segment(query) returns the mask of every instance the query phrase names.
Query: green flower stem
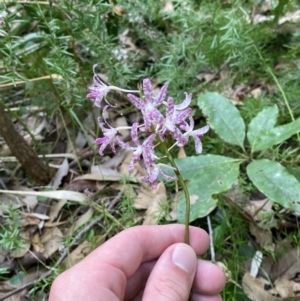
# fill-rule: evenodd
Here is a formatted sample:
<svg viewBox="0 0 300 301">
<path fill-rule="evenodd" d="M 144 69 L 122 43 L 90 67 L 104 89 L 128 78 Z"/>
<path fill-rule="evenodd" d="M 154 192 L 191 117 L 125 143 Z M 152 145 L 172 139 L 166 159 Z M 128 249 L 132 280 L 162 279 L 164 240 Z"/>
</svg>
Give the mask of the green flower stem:
<svg viewBox="0 0 300 301">
<path fill-rule="evenodd" d="M 163 141 L 161 144 L 162 148 L 166 155 L 168 160 L 173 168 L 177 178 L 180 184 L 183 189 L 185 195 L 186 203 L 185 222 L 185 243 L 189 245 L 189 227 L 190 207 L 190 196 L 188 191 L 187 186 L 179 171 L 173 158 L 167 147 Z"/>
</svg>

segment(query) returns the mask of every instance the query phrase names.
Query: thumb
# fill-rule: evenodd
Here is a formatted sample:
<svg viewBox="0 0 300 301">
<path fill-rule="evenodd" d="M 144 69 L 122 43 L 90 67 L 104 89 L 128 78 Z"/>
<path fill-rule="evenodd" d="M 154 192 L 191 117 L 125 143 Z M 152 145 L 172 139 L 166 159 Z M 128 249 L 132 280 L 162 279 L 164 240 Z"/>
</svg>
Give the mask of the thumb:
<svg viewBox="0 0 300 301">
<path fill-rule="evenodd" d="M 186 244 L 181 243 L 179 244 L 175 244 L 166 249 L 162 255 L 160 256 L 149 277 L 144 292 L 143 301 L 177 301 L 188 300 L 196 271 L 197 259 L 194 250 Z"/>
</svg>

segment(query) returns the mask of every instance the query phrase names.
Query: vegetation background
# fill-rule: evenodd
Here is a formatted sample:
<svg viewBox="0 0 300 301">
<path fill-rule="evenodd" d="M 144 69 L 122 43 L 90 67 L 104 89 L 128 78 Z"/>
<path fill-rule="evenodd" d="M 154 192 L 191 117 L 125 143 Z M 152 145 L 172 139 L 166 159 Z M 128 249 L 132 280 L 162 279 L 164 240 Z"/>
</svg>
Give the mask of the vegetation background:
<svg viewBox="0 0 300 301">
<path fill-rule="evenodd" d="M 100 112 L 86 97 L 88 86 L 92 84 L 93 65 L 98 63 L 97 72 L 106 83 L 133 90 L 147 76 L 157 88 L 169 81 L 169 92 L 175 99 L 182 100 L 184 92 L 193 93 L 194 116 L 199 128 L 207 122 L 197 100 L 207 96 L 206 92 L 217 92 L 216 98 L 225 97 L 228 104 L 238 109 L 238 113 L 247 125 L 261 112 L 277 105 L 278 111 L 275 120 L 279 126 L 290 124 L 300 116 L 299 94 L 300 88 L 300 6 L 297 0 L 238 0 L 108 1 L 85 0 L 71 1 L 20 1 L 0 1 L 0 141 L 1 183 L 0 208 L 0 299 L 7 293 L 19 289 L 11 298 L 31 300 L 45 300 L 54 276 L 81 259 L 91 250 L 108 238 L 127 227 L 143 223 L 161 223 L 176 222 L 175 206 L 178 194 L 176 185 L 168 183 L 152 196 L 137 181 L 123 173 L 127 157 L 122 153 L 115 157 L 108 152 L 104 159 L 99 157 L 92 141 L 101 135 L 97 121 Z M 249 180 L 246 167 L 251 160 L 264 158 L 281 164 L 297 182 L 300 178 L 299 159 L 299 127 L 297 123 L 292 131 L 282 140 L 253 155 L 248 143 L 242 150 L 232 146 L 213 131 L 203 139 L 203 154 L 218 155 L 245 159 L 240 165 L 240 175 L 230 189 L 214 196 L 216 201 L 202 217 L 194 219 L 193 224 L 207 229 L 213 238 L 215 255 L 214 259 L 228 271 L 228 283 L 223 293 L 224 300 L 272 300 L 263 293 L 272 295 L 273 300 L 298 300 L 300 267 L 299 260 L 299 210 L 292 210 L 287 203 L 276 202 Z M 120 106 L 106 118 L 127 125 L 140 117 L 123 95 L 114 93 L 109 99 Z M 245 279 L 255 254 L 265 258 L 259 274 L 262 279 L 258 290 L 253 280 Z M 192 145 L 186 147 L 184 156 L 190 157 L 195 154 Z M 280 265 L 296 269 L 288 276 L 281 270 Z M 245 289 L 245 284 L 254 291 L 260 291 L 255 297 Z M 283 283 L 288 293 L 282 293 L 278 287 Z M 12 194 L 11 190 L 20 192 L 18 198 Z M 211 260 L 212 250 L 204 257 Z M 124 132 L 124 138 L 128 140 L 129 133 Z M 159 215 L 152 218 L 159 207 Z M 299 203 L 300 198 L 292 200 Z M 210 219 L 205 218 L 209 212 Z"/>
</svg>

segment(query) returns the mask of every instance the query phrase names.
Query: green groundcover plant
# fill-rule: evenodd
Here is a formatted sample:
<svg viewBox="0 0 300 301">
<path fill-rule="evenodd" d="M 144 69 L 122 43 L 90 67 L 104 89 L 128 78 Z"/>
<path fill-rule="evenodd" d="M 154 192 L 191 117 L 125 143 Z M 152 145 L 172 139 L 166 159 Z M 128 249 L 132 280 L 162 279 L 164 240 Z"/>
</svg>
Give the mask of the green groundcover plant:
<svg viewBox="0 0 300 301">
<path fill-rule="evenodd" d="M 184 179 L 189 180 L 188 189 L 191 196 L 194 201 L 191 205 L 190 220 L 192 221 L 200 217 L 207 215 L 216 204 L 217 200 L 214 196 L 219 193 L 227 190 L 237 181 L 240 174 L 240 166 L 242 162 L 247 164 L 246 171 L 248 177 L 256 187 L 260 191 L 272 201 L 293 212 L 300 212 L 300 184 L 294 174 L 294 169 L 289 168 L 275 161 L 263 157 L 264 151 L 275 145 L 282 143 L 296 133 L 300 132 L 300 118 L 282 126 L 276 126 L 277 118 L 279 114 L 277 105 L 273 105 L 265 108 L 254 117 L 249 123 L 246 131 L 245 123 L 238 110 L 228 99 L 217 93 L 209 93 L 203 95 L 198 98 L 198 105 L 208 117 L 208 121 L 212 130 L 224 141 L 241 149 L 243 155 L 236 158 L 210 154 L 185 158 L 176 160 L 176 163 Z M 182 198 L 179 203 L 177 215 L 179 222 L 184 220 L 185 203 Z"/>
</svg>

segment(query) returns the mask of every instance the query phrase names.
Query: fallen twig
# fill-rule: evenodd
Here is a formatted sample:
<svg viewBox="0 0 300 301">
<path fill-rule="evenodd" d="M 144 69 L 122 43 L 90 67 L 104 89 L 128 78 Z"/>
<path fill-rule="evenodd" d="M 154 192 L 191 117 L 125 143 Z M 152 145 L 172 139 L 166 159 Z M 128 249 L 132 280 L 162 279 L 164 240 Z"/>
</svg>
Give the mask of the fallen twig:
<svg viewBox="0 0 300 301">
<path fill-rule="evenodd" d="M 213 262 L 217 261 L 215 259 L 215 257 L 214 243 L 213 238 L 213 232 L 211 224 L 210 216 L 208 215 L 207 215 L 208 231 L 209 229 L 210 244 L 211 260 Z"/>
</svg>

